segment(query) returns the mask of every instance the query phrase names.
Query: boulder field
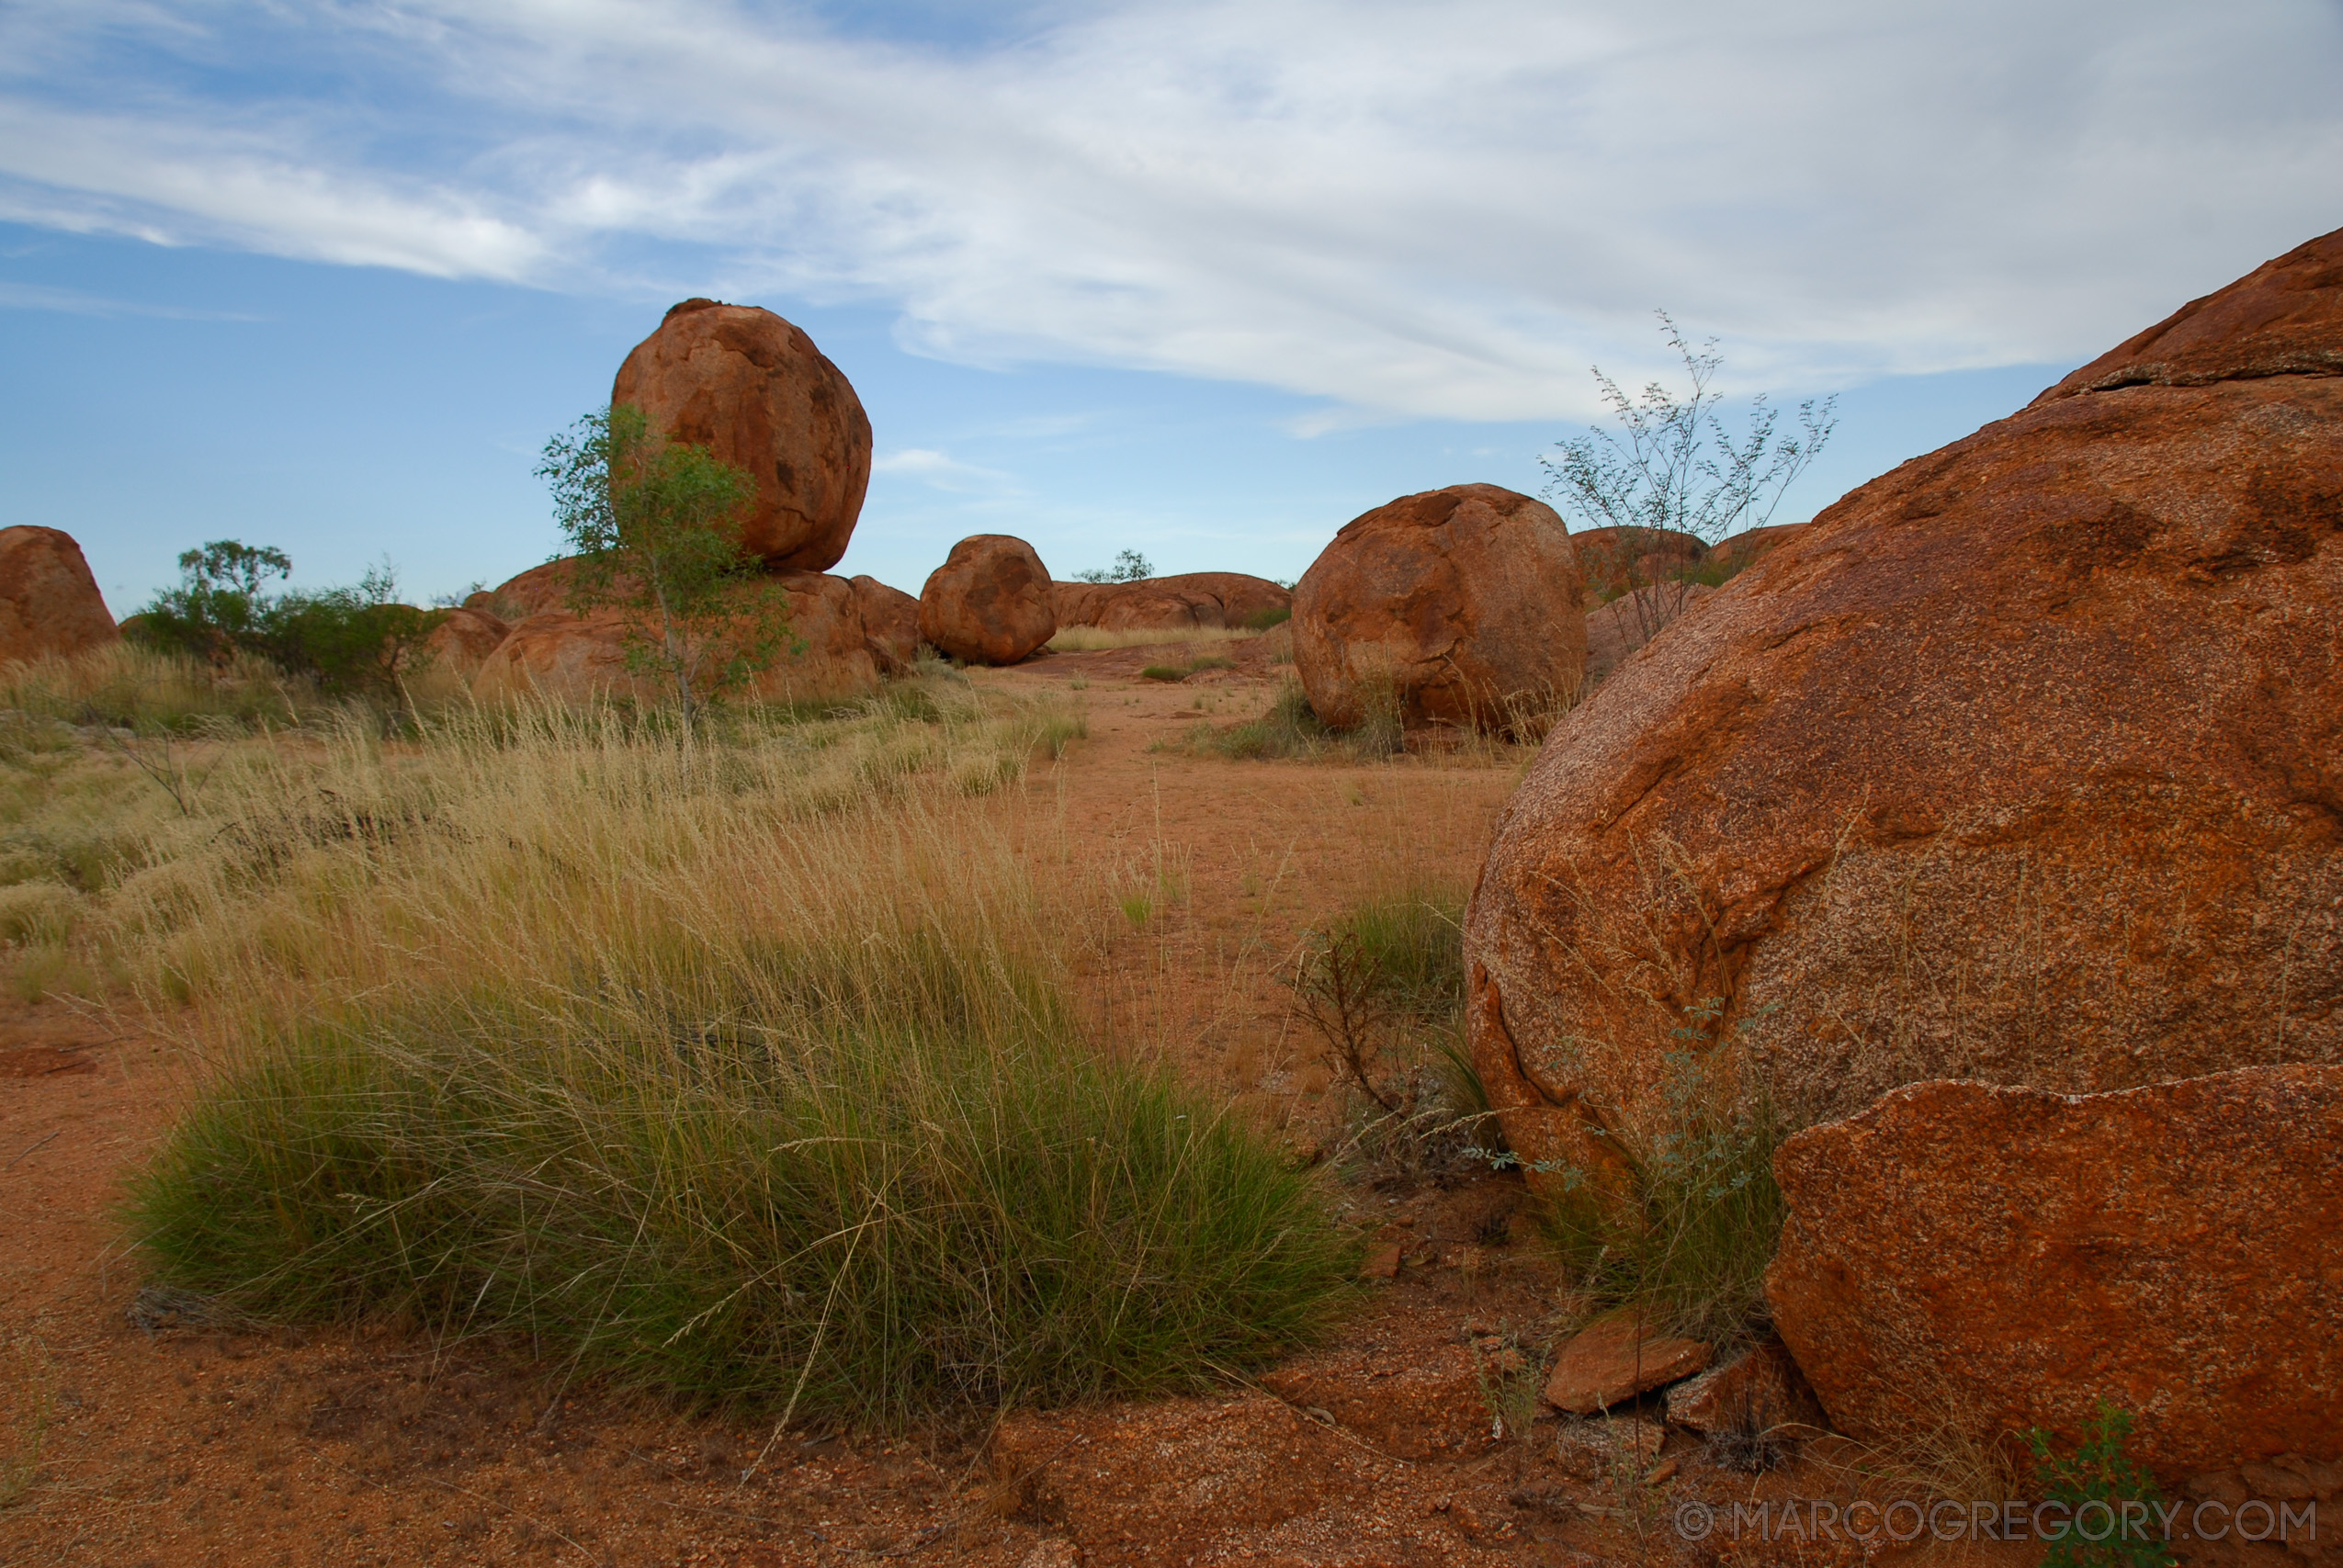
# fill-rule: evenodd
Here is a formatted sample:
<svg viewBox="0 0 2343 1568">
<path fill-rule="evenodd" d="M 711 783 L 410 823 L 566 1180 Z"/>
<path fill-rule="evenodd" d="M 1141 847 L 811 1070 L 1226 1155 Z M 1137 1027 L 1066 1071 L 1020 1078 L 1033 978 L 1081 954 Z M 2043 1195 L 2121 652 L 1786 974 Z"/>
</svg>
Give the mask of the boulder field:
<svg viewBox="0 0 2343 1568">
<path fill-rule="evenodd" d="M 1632 659 L 1556 728 L 1503 818 L 1466 916 L 1467 1018 L 1474 1057 L 1515 1149 L 1527 1159 L 1613 1169 L 1613 1133 L 1647 1134 L 1662 1122 L 1675 1058 L 1726 1048 L 1802 1122 L 1850 1114 L 1897 1085 L 1948 1077 L 2083 1092 L 2343 1053 L 2343 231 L 2305 244 L 2069 377 L 2022 411 L 1851 491 Z"/>
<path fill-rule="evenodd" d="M 631 351 L 616 376 L 611 402 L 639 407 L 653 427 L 673 441 L 705 446 L 713 457 L 744 469 L 756 480 L 755 499 L 741 525 L 741 547 L 777 571 L 825 571 L 844 555 L 866 492 L 872 459 L 872 431 L 867 417 L 849 381 L 800 329 L 769 310 L 694 298 L 672 307 L 657 330 Z"/>
<path fill-rule="evenodd" d="M 0 529 L 0 663 L 49 656 L 68 656 L 119 640 L 119 633 L 76 541 L 61 530 L 33 525 L 17 525 Z"/>
<path fill-rule="evenodd" d="M 1396 699 L 1403 725 L 1502 728 L 1511 704 L 1574 694 L 1583 675 L 1586 650 L 1581 581 L 1571 538 L 1559 517 L 1542 502 L 1495 485 L 1470 484 L 1401 497 L 1346 524 L 1300 580 L 1294 593 L 1292 624 L 1296 671 L 1318 716 L 1340 728 L 1357 726 L 1387 690 Z"/>
<path fill-rule="evenodd" d="M 922 637 L 946 654 L 970 663 L 1006 665 L 1022 660 L 1047 643 L 1058 628 L 1049 575 L 1029 543 L 1007 535 L 977 535 L 960 541 L 926 581 L 920 595 L 919 627 Z"/>
</svg>

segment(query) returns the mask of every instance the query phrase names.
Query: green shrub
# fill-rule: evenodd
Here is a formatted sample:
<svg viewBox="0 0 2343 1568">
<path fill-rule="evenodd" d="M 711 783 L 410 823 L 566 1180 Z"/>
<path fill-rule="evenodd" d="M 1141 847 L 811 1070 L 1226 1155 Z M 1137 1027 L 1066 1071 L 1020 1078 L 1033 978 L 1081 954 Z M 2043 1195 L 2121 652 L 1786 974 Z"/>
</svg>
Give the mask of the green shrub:
<svg viewBox="0 0 2343 1568">
<path fill-rule="evenodd" d="M 1190 672 L 1188 668 L 1158 664 L 1146 666 L 1139 672 L 1141 679 L 1168 682 L 1183 682 Z"/>
<path fill-rule="evenodd" d="M 2168 1568 L 2177 1562 L 2156 1521 L 2156 1506 L 2164 1500 L 2154 1478 L 2122 1450 L 2134 1420 L 2128 1413 L 2101 1398 L 2096 1427 L 2071 1457 L 2055 1454 L 2048 1434 L 2038 1428 L 2028 1433 L 2043 1502 L 2064 1504 L 2070 1511 L 2067 1520 L 2046 1538 L 2053 1542 L 2042 1559 L 2043 1568 Z"/>
<path fill-rule="evenodd" d="M 492 994 L 303 1021 L 209 1088 L 132 1189 L 131 1224 L 162 1280 L 281 1319 L 404 1309 L 439 1331 L 508 1330 L 627 1383 L 889 1425 L 927 1411 L 1190 1387 L 1307 1340 L 1346 1295 L 1355 1261 L 1310 1178 L 1163 1073 L 1098 1055 L 1077 1040 L 1060 996 L 1002 953 L 957 936 L 943 912 L 933 920 L 664 975 L 580 974 L 561 994 Z"/>
<path fill-rule="evenodd" d="M 1289 606 L 1273 606 L 1256 611 L 1245 618 L 1243 625 L 1255 633 L 1264 632 L 1289 620 L 1293 615 Z"/>
</svg>

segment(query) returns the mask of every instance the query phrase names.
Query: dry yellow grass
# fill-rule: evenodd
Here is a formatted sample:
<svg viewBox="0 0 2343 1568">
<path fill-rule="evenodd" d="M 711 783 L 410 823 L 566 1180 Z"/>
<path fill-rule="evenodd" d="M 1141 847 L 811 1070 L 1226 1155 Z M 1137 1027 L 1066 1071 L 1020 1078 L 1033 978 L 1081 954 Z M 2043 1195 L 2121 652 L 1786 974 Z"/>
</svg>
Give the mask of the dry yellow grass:
<svg viewBox="0 0 2343 1568">
<path fill-rule="evenodd" d="M 1181 627 L 1111 629 L 1081 626 L 1060 627 L 1047 646 L 1058 652 L 1080 652 L 1183 644 L 1220 644 L 1264 635 L 1244 627 L 1184 626 Z"/>
</svg>

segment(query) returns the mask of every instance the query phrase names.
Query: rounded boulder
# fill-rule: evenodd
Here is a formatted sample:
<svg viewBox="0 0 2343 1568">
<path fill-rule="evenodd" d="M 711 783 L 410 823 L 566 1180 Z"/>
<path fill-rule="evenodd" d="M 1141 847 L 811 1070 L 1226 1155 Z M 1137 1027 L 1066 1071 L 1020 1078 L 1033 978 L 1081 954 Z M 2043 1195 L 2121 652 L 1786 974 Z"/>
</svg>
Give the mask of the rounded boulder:
<svg viewBox="0 0 2343 1568">
<path fill-rule="evenodd" d="M 119 633 L 76 541 L 61 530 L 33 525 L 19 525 L 0 529 L 0 662 L 74 654 L 119 640 Z"/>
<path fill-rule="evenodd" d="M 961 540 L 924 584 L 920 597 L 919 629 L 922 638 L 951 657 L 971 663 L 1007 665 L 1018 662 L 1046 644 L 1058 629 L 1050 576 L 1030 544 L 1011 536 L 979 535 Z"/>
<path fill-rule="evenodd" d="M 1498 486 L 1471 484 L 1401 497 L 1345 525 L 1300 581 L 1291 600 L 1295 665 L 1311 705 L 1327 723 L 1344 728 L 1362 723 L 1386 691 L 1398 704 L 1402 724 L 1500 728 L 1514 703 L 1575 692 L 1583 675 L 1587 649 L 1581 581 L 1571 538 L 1558 515 L 1542 502 Z"/>
<path fill-rule="evenodd" d="M 671 308 L 660 327 L 628 355 L 613 384 L 612 403 L 640 407 L 653 428 L 672 440 L 704 446 L 717 458 L 751 473 L 756 484 L 755 502 L 741 525 L 741 546 L 776 570 L 823 572 L 844 555 L 866 492 L 873 454 L 870 423 L 850 382 L 801 330 L 770 310 L 695 298 Z"/>
</svg>

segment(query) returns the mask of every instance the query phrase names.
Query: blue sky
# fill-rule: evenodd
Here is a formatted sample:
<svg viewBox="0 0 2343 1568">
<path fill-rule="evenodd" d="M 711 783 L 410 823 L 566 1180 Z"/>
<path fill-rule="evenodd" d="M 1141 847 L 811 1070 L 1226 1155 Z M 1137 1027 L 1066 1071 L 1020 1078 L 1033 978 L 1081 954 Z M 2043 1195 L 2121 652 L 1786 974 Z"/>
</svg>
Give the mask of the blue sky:
<svg viewBox="0 0 2343 1568">
<path fill-rule="evenodd" d="M 118 615 L 171 579 L 177 550 L 221 536 L 286 547 L 309 584 L 347 581 L 388 553 L 414 598 L 503 580 L 555 547 L 534 457 L 549 434 L 605 398 L 617 363 L 673 299 L 698 293 L 769 306 L 801 324 L 854 380 L 874 420 L 879 470 L 846 562 L 911 591 L 965 533 L 1023 534 L 1061 576 L 1137 547 L 1163 568 L 1296 575 L 1343 521 L 1397 493 L 1471 479 L 1538 490 L 1537 452 L 1594 414 L 1590 363 L 1632 383 L 1664 368 L 1652 308 L 1723 342 L 1734 395 L 1840 396 L 1840 434 L 1777 519 L 1802 518 L 1864 479 L 2010 411 L 2070 366 L 2343 218 L 2343 8 L 2330 1 L 2031 5 L 1589 6 L 1571 0 L 1456 0 L 1454 4 L 746 5 L 707 0 L 345 0 L 328 4 L 9 0 L 0 27 L 0 524 L 45 523 L 80 537 Z"/>
</svg>

